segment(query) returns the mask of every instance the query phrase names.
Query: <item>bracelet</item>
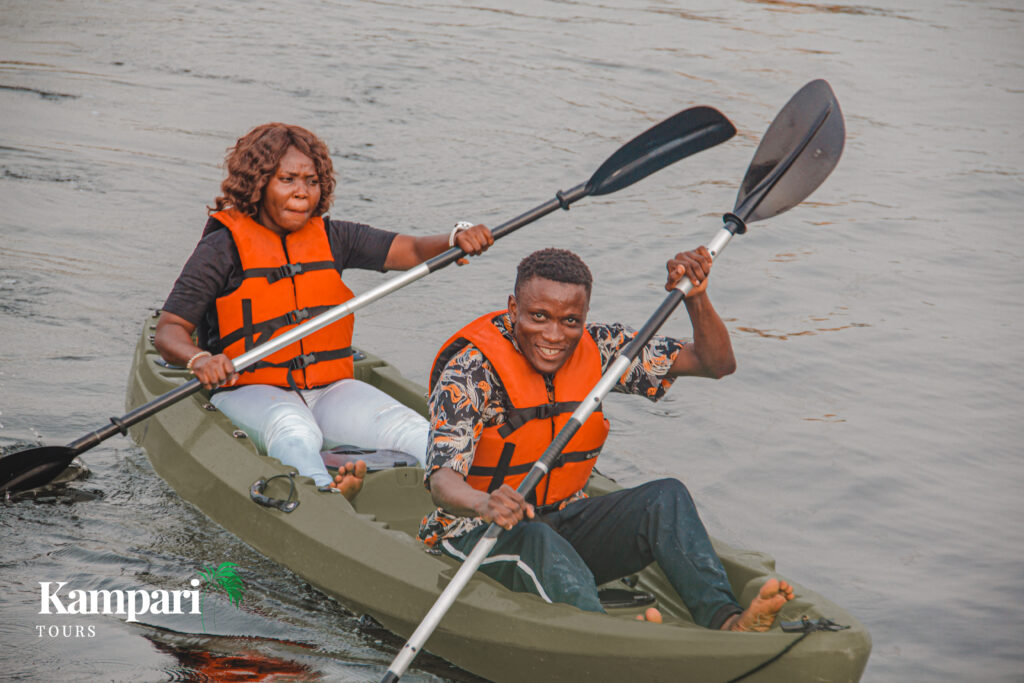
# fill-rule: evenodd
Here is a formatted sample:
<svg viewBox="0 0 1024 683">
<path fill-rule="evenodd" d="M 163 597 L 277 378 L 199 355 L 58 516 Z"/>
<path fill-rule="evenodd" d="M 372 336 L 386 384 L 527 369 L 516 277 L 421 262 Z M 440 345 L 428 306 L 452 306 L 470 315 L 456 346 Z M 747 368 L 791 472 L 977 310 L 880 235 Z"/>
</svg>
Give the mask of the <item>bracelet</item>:
<svg viewBox="0 0 1024 683">
<path fill-rule="evenodd" d="M 455 238 L 458 233 L 468 229 L 474 227 L 474 224 L 464 221 L 458 221 L 450 233 L 448 242 L 450 247 L 455 247 Z"/>
<path fill-rule="evenodd" d="M 193 367 L 193 363 L 199 358 L 205 356 L 212 356 L 211 352 L 203 350 L 197 353 L 191 357 L 188 361 L 186 365 L 186 369 L 194 375 Z"/>
</svg>

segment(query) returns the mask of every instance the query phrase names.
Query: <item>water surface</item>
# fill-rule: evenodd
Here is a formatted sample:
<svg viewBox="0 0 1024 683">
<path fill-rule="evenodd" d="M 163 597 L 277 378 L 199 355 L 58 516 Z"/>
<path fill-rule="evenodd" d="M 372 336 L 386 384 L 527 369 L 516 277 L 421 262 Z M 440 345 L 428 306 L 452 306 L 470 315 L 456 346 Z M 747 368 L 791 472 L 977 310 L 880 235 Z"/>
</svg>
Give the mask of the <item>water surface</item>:
<svg viewBox="0 0 1024 683">
<path fill-rule="evenodd" d="M 732 332 L 740 370 L 723 381 L 681 380 L 661 404 L 612 397 L 613 432 L 600 468 L 628 485 L 669 474 L 687 482 L 713 535 L 775 556 L 780 573 L 822 593 L 866 623 L 875 643 L 865 680 L 1007 680 L 1020 680 L 1024 659 L 1021 421 L 1024 241 L 1016 227 L 1021 205 L 1024 11 L 1006 0 L 821 4 L 777 0 L 615 3 L 554 1 L 428 3 L 366 1 L 242 3 L 10 0 L 0 16 L 0 449 L 69 442 L 121 412 L 131 353 L 144 316 L 161 302 L 199 235 L 220 181 L 224 149 L 255 124 L 278 119 L 310 127 L 329 143 L 340 178 L 333 215 L 416 234 L 446 231 L 458 219 L 501 222 L 586 179 L 618 145 L 674 112 L 700 103 L 721 109 L 740 130 L 736 138 L 614 195 L 587 199 L 509 237 L 469 267 L 444 270 L 360 314 L 356 340 L 422 381 L 436 348 L 458 324 L 505 302 L 516 262 L 535 248 L 554 245 L 579 251 L 597 276 L 591 318 L 641 324 L 660 301 L 664 260 L 713 236 L 765 128 L 788 97 L 813 77 L 829 79 L 846 114 L 848 141 L 840 167 L 810 201 L 735 241 L 716 266 L 710 295 Z M 223 531 L 176 498 L 130 441 L 116 437 L 88 453 L 93 475 L 59 498 L 0 507 L 0 670 L 15 680 L 188 680 L 232 669 L 284 679 L 377 680 L 400 645 Z M 126 623 L 101 617 L 68 621 L 96 626 L 95 638 L 38 636 L 39 581 L 71 581 L 94 589 L 175 588 L 204 565 L 237 562 L 250 586 L 241 611 L 222 603 L 215 624 Z M 422 660 L 410 680 L 472 679 L 442 662 Z M 361 291 L 385 276 L 352 272 L 349 284 Z M 665 329 L 686 337 L 690 325 L 681 313 Z"/>
</svg>

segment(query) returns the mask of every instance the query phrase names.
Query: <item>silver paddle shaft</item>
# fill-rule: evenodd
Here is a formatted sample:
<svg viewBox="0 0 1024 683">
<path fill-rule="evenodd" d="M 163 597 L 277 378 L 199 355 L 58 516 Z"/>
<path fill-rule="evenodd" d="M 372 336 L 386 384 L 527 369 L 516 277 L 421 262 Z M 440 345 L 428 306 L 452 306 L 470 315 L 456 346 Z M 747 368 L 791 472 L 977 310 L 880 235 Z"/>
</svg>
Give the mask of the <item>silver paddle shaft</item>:
<svg viewBox="0 0 1024 683">
<path fill-rule="evenodd" d="M 485 535 L 478 542 L 412 635 L 392 662 L 383 681 L 397 681 L 403 674 L 454 603 L 465 586 L 496 543 L 501 528 L 492 523 Z M 490 534 L 496 528 L 499 533 Z"/>
<path fill-rule="evenodd" d="M 236 371 L 241 371 L 260 360 L 321 329 L 353 313 L 357 310 L 425 276 L 431 272 L 427 263 L 421 263 L 413 268 L 366 292 L 358 295 L 337 306 L 238 356 L 231 360 Z"/>
</svg>

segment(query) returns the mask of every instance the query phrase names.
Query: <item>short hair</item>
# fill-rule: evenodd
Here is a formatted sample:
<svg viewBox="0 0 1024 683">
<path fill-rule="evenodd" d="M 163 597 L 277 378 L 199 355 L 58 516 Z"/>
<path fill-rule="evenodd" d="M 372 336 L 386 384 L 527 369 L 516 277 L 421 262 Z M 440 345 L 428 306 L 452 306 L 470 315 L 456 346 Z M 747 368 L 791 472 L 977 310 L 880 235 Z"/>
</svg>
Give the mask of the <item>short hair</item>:
<svg viewBox="0 0 1024 683">
<path fill-rule="evenodd" d="M 315 134 L 300 126 L 272 122 L 258 126 L 237 140 L 236 144 L 228 149 L 225 161 L 227 176 L 221 185 L 222 195 L 215 198 L 215 207 L 208 207 L 210 213 L 231 207 L 251 217 L 256 216 L 263 198 L 264 189 L 277 169 L 289 147 L 294 147 L 311 159 L 314 163 L 320 186 L 320 200 L 314 212 L 315 216 L 323 215 L 331 205 L 336 182 L 328 148 Z"/>
<path fill-rule="evenodd" d="M 567 250 L 555 248 L 547 248 L 534 252 L 523 259 L 518 265 L 514 291 L 516 297 L 520 295 L 521 287 L 532 278 L 539 277 L 558 282 L 581 285 L 585 288 L 588 299 L 591 293 L 593 279 L 589 268 L 577 254 Z"/>
</svg>

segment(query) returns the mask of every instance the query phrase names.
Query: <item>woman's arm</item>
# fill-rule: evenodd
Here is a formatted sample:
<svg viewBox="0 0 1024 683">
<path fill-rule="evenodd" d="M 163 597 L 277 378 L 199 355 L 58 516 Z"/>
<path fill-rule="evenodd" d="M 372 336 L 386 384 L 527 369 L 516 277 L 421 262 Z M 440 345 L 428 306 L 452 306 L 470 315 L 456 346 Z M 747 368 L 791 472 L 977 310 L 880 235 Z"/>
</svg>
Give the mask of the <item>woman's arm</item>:
<svg viewBox="0 0 1024 683">
<path fill-rule="evenodd" d="M 397 235 L 392 242 L 383 267 L 387 270 L 407 270 L 449 249 L 449 234 L 439 234 L 429 236 L 417 237 L 406 235 Z M 494 241 L 490 231 L 486 226 L 479 224 L 455 234 L 455 245 L 470 255 L 479 255 L 488 249 Z M 466 259 L 460 259 L 458 263 L 462 265 L 466 263 Z"/>
<path fill-rule="evenodd" d="M 192 342 L 192 336 L 196 326 L 180 316 L 164 311 L 157 322 L 154 345 L 165 361 L 174 365 L 185 366 L 192 360 L 191 371 L 206 389 L 211 389 L 226 383 L 233 383 L 238 376 L 229 358 L 225 354 L 211 355 L 201 355 L 206 353 Z"/>
</svg>

